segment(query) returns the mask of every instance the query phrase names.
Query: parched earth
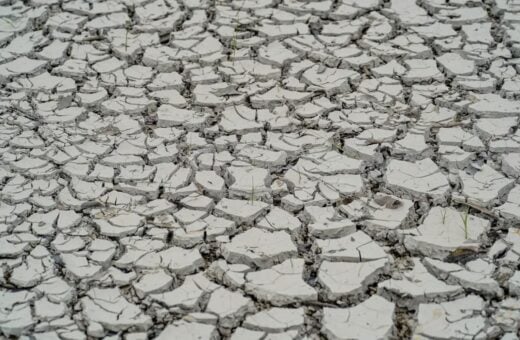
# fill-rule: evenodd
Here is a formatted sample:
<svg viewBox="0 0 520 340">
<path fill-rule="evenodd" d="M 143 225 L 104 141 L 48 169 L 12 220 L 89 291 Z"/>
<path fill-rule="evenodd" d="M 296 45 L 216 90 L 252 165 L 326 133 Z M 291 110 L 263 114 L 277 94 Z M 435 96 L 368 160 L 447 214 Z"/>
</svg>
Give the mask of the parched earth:
<svg viewBox="0 0 520 340">
<path fill-rule="evenodd" d="M 107 0 L 0 0 L 0 339 L 171 339 L 175 340 L 404 339 L 517 339 L 520 323 L 520 0 Z"/>
</svg>

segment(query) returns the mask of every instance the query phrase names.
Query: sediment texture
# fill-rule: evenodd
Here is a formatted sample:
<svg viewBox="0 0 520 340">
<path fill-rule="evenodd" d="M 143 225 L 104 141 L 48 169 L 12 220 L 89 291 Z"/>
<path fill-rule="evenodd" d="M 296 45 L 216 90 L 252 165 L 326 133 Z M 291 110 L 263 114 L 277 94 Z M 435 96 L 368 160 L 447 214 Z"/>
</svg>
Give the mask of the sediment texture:
<svg viewBox="0 0 520 340">
<path fill-rule="evenodd" d="M 231 339 L 515 339 L 520 326 L 520 130 L 520 2 L 516 0 L 241 0 L 225 1 L 203 0 L 0 0 L 0 338 L 47 339 L 174 339 L 178 340 Z"/>
</svg>

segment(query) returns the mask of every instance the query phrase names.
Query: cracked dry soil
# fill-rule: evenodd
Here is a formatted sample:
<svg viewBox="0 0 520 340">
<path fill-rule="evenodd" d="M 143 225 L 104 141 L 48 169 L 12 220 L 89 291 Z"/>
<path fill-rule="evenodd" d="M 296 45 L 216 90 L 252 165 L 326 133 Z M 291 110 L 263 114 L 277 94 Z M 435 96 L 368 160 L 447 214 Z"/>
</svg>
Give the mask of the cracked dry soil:
<svg viewBox="0 0 520 340">
<path fill-rule="evenodd" d="M 437 339 L 518 339 L 520 320 L 520 0 L 495 0 L 0 0 L 0 339 L 48 340 L 119 339 L 202 340 Z"/>
</svg>

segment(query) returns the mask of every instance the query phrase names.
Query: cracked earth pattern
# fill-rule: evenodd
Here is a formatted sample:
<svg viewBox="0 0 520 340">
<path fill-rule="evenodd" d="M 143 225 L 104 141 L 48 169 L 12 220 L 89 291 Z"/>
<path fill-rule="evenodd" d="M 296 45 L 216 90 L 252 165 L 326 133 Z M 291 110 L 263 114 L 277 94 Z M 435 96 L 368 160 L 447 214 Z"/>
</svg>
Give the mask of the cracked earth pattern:
<svg viewBox="0 0 520 340">
<path fill-rule="evenodd" d="M 323 339 L 517 339 L 520 326 L 520 6 L 519 0 L 83 0 L 0 0 L 0 339 L 248 340 Z"/>
</svg>

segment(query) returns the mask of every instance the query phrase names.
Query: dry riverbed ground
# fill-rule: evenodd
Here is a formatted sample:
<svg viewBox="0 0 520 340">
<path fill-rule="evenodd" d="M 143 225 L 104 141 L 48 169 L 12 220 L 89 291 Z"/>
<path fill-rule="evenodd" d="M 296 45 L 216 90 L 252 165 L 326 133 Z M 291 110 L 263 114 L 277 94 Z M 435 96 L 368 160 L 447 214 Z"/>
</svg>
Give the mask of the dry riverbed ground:
<svg viewBox="0 0 520 340">
<path fill-rule="evenodd" d="M 89 339 L 262 340 L 317 339 L 518 339 L 520 320 L 520 0 L 107 0 L 0 0 L 0 338 L 84 340 Z"/>
</svg>

